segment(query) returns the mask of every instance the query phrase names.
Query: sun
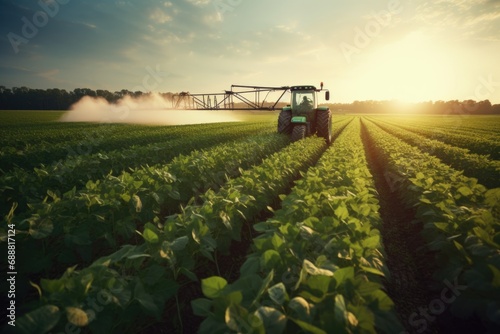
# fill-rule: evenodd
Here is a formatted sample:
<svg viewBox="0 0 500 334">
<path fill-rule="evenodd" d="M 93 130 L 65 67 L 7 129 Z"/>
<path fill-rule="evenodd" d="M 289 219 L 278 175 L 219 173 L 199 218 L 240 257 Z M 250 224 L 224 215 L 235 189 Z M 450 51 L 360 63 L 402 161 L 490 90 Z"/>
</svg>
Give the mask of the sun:
<svg viewBox="0 0 500 334">
<path fill-rule="evenodd" d="M 374 99 L 394 99 L 404 102 L 419 102 L 433 99 L 437 100 L 452 95 L 456 88 L 457 66 L 455 59 L 457 55 L 451 50 L 447 50 L 446 46 L 440 45 L 421 33 L 412 33 L 401 40 L 381 47 L 374 51 L 363 66 L 363 90 L 372 92 Z"/>
</svg>

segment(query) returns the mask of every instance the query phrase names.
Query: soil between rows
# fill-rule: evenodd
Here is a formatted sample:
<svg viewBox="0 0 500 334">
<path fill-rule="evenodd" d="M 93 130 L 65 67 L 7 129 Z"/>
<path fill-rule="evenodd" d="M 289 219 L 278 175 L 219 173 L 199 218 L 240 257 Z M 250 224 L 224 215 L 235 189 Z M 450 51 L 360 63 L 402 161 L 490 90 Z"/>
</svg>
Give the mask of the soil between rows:
<svg viewBox="0 0 500 334">
<path fill-rule="evenodd" d="M 433 299 L 429 289 L 432 278 L 431 276 L 433 260 L 432 256 L 423 249 L 424 242 L 420 236 L 421 224 L 414 222 L 415 216 L 415 211 L 405 208 L 395 189 L 391 189 L 385 174 L 386 170 L 373 143 L 370 139 L 363 123 L 361 135 L 365 148 L 367 161 L 375 182 L 376 189 L 379 195 L 380 213 L 383 223 L 381 230 L 384 248 L 387 255 L 386 262 L 391 276 L 384 282 L 388 294 L 395 303 L 395 307 L 401 322 L 408 333 L 438 333 L 436 323 L 423 315 L 420 315 L 420 310 L 426 308 Z"/>
<path fill-rule="evenodd" d="M 241 241 L 231 241 L 230 248 L 228 254 L 215 253 L 214 256 L 217 262 L 215 263 L 206 259 L 202 259 L 200 264 L 194 271 L 195 275 L 200 278 L 204 278 L 216 275 L 225 278 L 230 284 L 239 278 L 241 265 L 245 262 L 253 240 L 259 233 L 252 228 L 253 224 L 259 222 L 264 221 L 272 217 L 273 213 L 267 209 L 264 209 L 252 219 L 244 223 L 241 230 Z M 142 330 L 141 333 L 145 334 L 152 333 L 184 333 L 189 334 L 197 332 L 204 318 L 194 315 L 191 305 L 191 301 L 200 298 L 204 298 L 201 288 L 200 282 L 185 281 L 179 289 L 177 296 L 178 306 L 175 299 L 167 304 L 161 320 L 153 325 Z M 279 196 L 273 200 L 268 204 L 274 211 L 280 209 L 281 203 Z M 292 180 L 287 188 L 286 195 L 290 192 L 293 187 L 296 180 L 300 178 L 300 173 Z M 328 147 L 324 147 L 321 153 L 315 156 L 315 160 L 309 165 L 313 167 L 324 153 Z M 347 123 L 336 136 L 331 139 L 334 141 L 347 125 Z"/>
<path fill-rule="evenodd" d="M 390 184 L 391 178 L 386 176 L 387 170 L 378 156 L 379 153 L 368 135 L 368 131 L 362 121 L 361 137 L 364 144 L 368 164 L 374 179 L 376 188 L 379 195 L 380 213 L 383 223 L 381 230 L 384 246 L 387 256 L 386 261 L 391 277 L 385 281 L 385 286 L 389 295 L 394 302 L 397 313 L 407 333 L 454 333 L 459 334 L 464 333 L 486 333 L 486 330 L 477 317 L 466 319 L 457 318 L 450 313 L 450 305 L 442 301 L 444 291 L 449 292 L 449 290 L 437 287 L 437 282 L 432 278 L 432 274 L 435 270 L 434 254 L 425 247 L 425 242 L 421 236 L 422 224 L 415 220 L 415 210 L 404 207 L 403 203 L 396 190 L 391 188 Z M 453 286 L 454 282 L 448 282 L 445 286 Z"/>
</svg>

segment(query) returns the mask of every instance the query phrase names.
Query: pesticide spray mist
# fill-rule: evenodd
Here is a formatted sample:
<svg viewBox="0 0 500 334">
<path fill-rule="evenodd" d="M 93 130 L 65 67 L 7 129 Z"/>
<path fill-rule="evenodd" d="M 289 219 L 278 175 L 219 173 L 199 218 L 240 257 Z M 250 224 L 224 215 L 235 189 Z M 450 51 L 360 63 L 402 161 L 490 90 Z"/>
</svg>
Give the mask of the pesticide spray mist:
<svg viewBox="0 0 500 334">
<path fill-rule="evenodd" d="M 215 110 L 211 111 L 177 110 L 170 109 L 170 102 L 166 101 L 162 96 L 156 93 L 153 93 L 146 96 L 135 98 L 127 96 L 119 100 L 116 104 L 112 104 L 103 98 L 97 98 L 86 96 L 76 103 L 61 117 L 60 121 L 67 122 L 85 122 L 108 123 L 124 123 L 168 125 L 197 124 L 208 123 L 241 121 L 241 119 L 236 112 Z"/>
</svg>

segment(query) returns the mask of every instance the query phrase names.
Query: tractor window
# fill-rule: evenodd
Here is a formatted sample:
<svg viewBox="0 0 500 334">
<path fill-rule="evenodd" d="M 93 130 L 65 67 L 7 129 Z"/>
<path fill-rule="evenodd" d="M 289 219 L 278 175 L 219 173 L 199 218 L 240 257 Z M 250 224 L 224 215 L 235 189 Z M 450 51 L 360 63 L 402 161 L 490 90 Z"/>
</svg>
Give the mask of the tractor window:
<svg viewBox="0 0 500 334">
<path fill-rule="evenodd" d="M 301 111 L 306 112 L 312 110 L 314 107 L 315 103 L 314 99 L 315 97 L 313 92 L 303 92 L 297 91 L 293 93 L 295 94 L 294 95 L 292 107 L 297 110 L 297 109 Z"/>
</svg>

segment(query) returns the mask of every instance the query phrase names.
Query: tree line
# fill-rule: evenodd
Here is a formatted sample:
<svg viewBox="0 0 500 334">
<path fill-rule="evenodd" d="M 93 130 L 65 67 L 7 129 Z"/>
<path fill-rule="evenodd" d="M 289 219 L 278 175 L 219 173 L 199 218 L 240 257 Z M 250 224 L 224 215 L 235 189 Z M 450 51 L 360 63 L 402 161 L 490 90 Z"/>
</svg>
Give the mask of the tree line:
<svg viewBox="0 0 500 334">
<path fill-rule="evenodd" d="M 492 105 L 489 100 L 478 101 L 470 100 L 458 101 L 460 100 L 440 101 L 432 101 L 416 103 L 401 103 L 397 101 L 355 101 L 349 104 L 343 103 L 339 103 L 329 104 L 330 109 L 338 112 L 351 113 L 371 113 L 375 114 L 388 113 L 403 113 L 453 115 L 472 114 L 483 115 L 500 114 L 500 104 Z"/>
<path fill-rule="evenodd" d="M 140 91 L 131 91 L 124 89 L 119 91 L 111 92 L 107 90 L 94 90 L 87 88 L 77 88 L 71 91 L 56 88 L 48 89 L 33 89 L 26 87 L 14 87 L 11 89 L 4 86 L 0 86 L 0 110 L 68 110 L 72 105 L 80 100 L 83 96 L 98 97 L 103 98 L 110 103 L 115 103 L 126 96 L 135 97 L 147 96 L 151 93 L 144 93 Z M 162 96 L 170 101 L 172 93 L 163 93 Z"/>
<path fill-rule="evenodd" d="M 149 93 L 138 91 L 133 92 L 125 89 L 119 91 L 111 92 L 107 90 L 94 90 L 87 88 L 77 88 L 71 91 L 56 88 L 48 89 L 33 89 L 26 87 L 18 87 L 8 88 L 4 86 L 0 86 L 0 110 L 67 110 L 75 103 L 85 96 L 100 97 L 111 103 L 115 103 L 126 96 L 135 97 L 147 96 Z M 345 113 L 398 113 L 405 112 L 409 113 L 430 114 L 500 114 L 500 104 L 492 105 L 489 100 L 480 101 L 468 100 L 460 101 L 456 100 L 446 101 L 435 101 L 407 104 L 402 104 L 396 101 L 373 101 L 355 101 L 352 103 L 332 103 L 328 104 L 333 111 Z M 173 93 L 160 93 L 168 101 L 172 100 Z"/>
</svg>

